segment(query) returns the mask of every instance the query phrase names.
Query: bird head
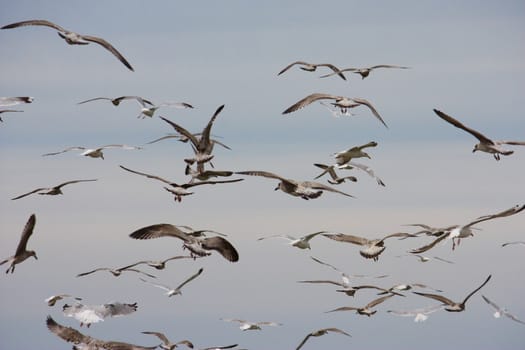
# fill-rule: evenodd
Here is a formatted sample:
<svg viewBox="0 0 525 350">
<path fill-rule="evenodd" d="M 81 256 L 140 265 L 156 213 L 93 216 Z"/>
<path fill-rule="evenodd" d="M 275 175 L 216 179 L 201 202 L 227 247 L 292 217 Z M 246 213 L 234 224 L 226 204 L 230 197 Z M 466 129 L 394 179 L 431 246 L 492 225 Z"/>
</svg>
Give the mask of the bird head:
<svg viewBox="0 0 525 350">
<path fill-rule="evenodd" d="M 33 256 L 37 261 L 38 259 L 35 251 L 29 251 L 30 256 Z"/>
</svg>

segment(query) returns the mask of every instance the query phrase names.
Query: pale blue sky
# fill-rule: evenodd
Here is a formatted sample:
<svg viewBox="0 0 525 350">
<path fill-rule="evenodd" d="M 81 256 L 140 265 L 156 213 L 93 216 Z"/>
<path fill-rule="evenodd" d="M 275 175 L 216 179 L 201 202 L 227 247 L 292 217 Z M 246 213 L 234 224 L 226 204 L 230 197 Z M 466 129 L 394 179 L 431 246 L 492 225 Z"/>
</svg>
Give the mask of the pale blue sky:
<svg viewBox="0 0 525 350">
<path fill-rule="evenodd" d="M 327 1 L 203 2 L 81 1 L 1 1 L 0 26 L 28 19 L 48 19 L 70 30 L 106 38 L 126 57 L 136 70 L 130 73 L 117 59 L 98 45 L 68 46 L 51 28 L 29 27 L 0 31 L 0 96 L 34 96 L 32 105 L 16 106 L 26 112 L 4 115 L 0 130 L 0 248 L 0 259 L 13 254 L 23 226 L 31 212 L 37 215 L 37 225 L 28 247 L 37 251 L 39 260 L 28 260 L 0 282 L 0 345 L 1 349 L 42 348 L 67 349 L 72 347 L 47 331 L 44 320 L 49 313 L 59 323 L 78 328 L 77 322 L 62 315 L 59 307 L 50 308 L 42 301 L 51 294 L 70 293 L 83 297 L 87 304 L 136 301 L 140 305 L 136 314 L 99 323 L 81 331 L 96 337 L 152 346 L 157 341 L 139 332 L 149 330 L 165 332 L 171 339 L 191 339 L 197 347 L 237 343 L 248 349 L 294 349 L 306 334 L 318 328 L 338 327 L 352 333 L 352 339 L 334 334 L 310 340 L 303 349 L 453 348 L 520 349 L 525 342 L 523 325 L 504 319 L 494 320 L 490 307 L 476 294 L 462 313 L 437 312 L 421 324 L 385 313 L 390 309 L 418 308 L 433 303 L 409 293 L 406 298 L 393 298 L 378 307 L 378 313 L 369 319 L 352 313 L 323 313 L 343 305 L 363 306 L 376 296 L 366 291 L 352 298 L 335 294 L 329 286 L 298 285 L 301 279 L 336 279 L 338 274 L 309 260 L 311 254 L 352 273 L 389 274 L 387 279 L 372 282 L 387 287 L 399 282 L 424 283 L 443 290 L 445 296 L 460 300 L 492 273 L 493 278 L 481 293 L 525 320 L 523 246 L 501 247 L 504 242 L 524 239 L 524 214 L 480 224 L 482 230 L 452 253 L 449 243 L 427 253 L 455 261 L 455 265 L 396 257 L 428 240 L 390 240 L 378 263 L 360 258 L 357 247 L 315 237 L 311 251 L 299 251 L 278 240 L 257 241 L 258 237 L 276 234 L 301 235 L 320 230 L 331 230 L 373 238 L 406 229 L 401 225 L 418 221 L 437 226 L 459 225 L 479 216 L 496 212 L 524 202 L 525 148 L 514 147 L 516 153 L 497 162 L 489 155 L 470 152 L 476 139 L 436 117 L 432 109 L 439 108 L 494 139 L 525 139 L 523 108 L 525 85 L 525 4 L 521 1 Z M 163 109 L 158 113 L 194 131 L 200 131 L 220 104 L 227 105 L 212 128 L 232 150 L 216 147 L 214 163 L 218 169 L 272 171 L 291 178 L 311 179 L 319 173 L 312 163 L 329 163 L 333 152 L 374 140 L 379 143 L 366 161 L 386 183 L 385 189 L 358 172 L 358 183 L 337 187 L 356 196 L 356 200 L 325 192 L 318 200 L 306 201 L 273 191 L 275 180 L 251 177 L 238 184 L 195 189 L 195 194 L 176 204 L 157 182 L 122 172 L 119 164 L 181 182 L 185 181 L 183 159 L 191 154 L 190 146 L 173 141 L 149 145 L 138 151 L 107 150 L 105 160 L 83 158 L 71 152 L 53 157 L 39 156 L 71 146 L 94 146 L 112 143 L 142 145 L 173 130 L 158 118 L 137 120 L 138 104 L 130 101 L 116 108 L 102 101 L 77 106 L 78 101 L 100 96 L 114 97 L 137 94 L 154 101 L 187 101 L 197 107 L 193 110 Z M 203 266 L 204 274 L 187 286 L 182 296 L 169 299 L 132 275 L 115 278 L 104 274 L 75 278 L 76 274 L 100 266 L 120 266 L 144 259 L 160 259 L 181 253 L 181 241 L 168 238 L 141 242 L 127 236 L 140 227 L 163 222 L 223 231 L 240 252 L 240 262 L 231 265 L 215 253 L 207 259 L 175 262 L 157 274 L 160 282 L 173 285 Z M 284 117 L 281 112 L 313 91 L 370 99 L 390 127 L 386 129 L 365 109 L 356 109 L 357 117 L 334 118 L 318 103 Z M 412 69 L 374 71 L 365 81 L 353 75 L 345 82 L 337 78 L 318 79 L 325 71 L 310 73 L 295 68 L 278 77 L 280 69 L 296 60 L 333 63 L 340 68 L 381 64 L 409 65 Z M 32 189 L 80 178 L 99 178 L 97 182 L 64 187 L 64 197 L 32 196 L 14 202 L 9 199 Z M 284 326 L 246 333 L 219 318 L 243 318 L 256 321 L 276 320 Z"/>
</svg>

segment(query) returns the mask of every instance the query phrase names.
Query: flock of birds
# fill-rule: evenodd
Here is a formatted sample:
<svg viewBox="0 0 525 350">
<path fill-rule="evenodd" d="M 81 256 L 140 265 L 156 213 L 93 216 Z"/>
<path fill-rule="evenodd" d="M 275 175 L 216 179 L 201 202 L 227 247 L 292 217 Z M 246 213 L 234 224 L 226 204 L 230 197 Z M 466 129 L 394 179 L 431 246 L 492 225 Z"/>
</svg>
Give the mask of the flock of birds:
<svg viewBox="0 0 525 350">
<path fill-rule="evenodd" d="M 265 170 L 216 170 L 213 165 L 215 144 L 230 150 L 227 145 L 214 138 L 211 132 L 214 123 L 224 108 L 221 104 L 200 133 L 193 133 L 167 118 L 159 117 L 176 132 L 152 141 L 148 145 L 171 137 L 191 145 L 194 154 L 185 160 L 185 174 L 191 178 L 186 183 L 178 183 L 121 165 L 121 169 L 127 172 L 162 182 L 165 190 L 174 196 L 175 201 L 181 202 L 184 196 L 194 195 L 193 188 L 202 185 L 228 184 L 243 181 L 244 177 L 216 180 L 233 176 L 254 176 L 277 180 L 276 190 L 307 200 L 319 198 L 325 191 L 353 198 L 351 194 L 333 187 L 349 181 L 356 182 L 358 177 L 352 175 L 340 176 L 337 172 L 351 170 L 362 171 L 375 179 L 380 186 L 386 185 L 367 165 L 354 162 L 358 158 L 372 158 L 364 149 L 376 147 L 378 143 L 374 141 L 346 149 L 332 154 L 333 164 L 314 163 L 322 172 L 312 180 L 296 180 Z M 196 230 L 191 227 L 162 223 L 142 227 L 129 234 L 131 239 L 143 240 L 167 237 L 177 238 L 183 242 L 183 249 L 189 251 L 189 255 L 178 255 L 162 260 L 143 260 L 120 267 L 98 267 L 76 275 L 82 277 L 105 271 L 118 278 L 124 272 L 138 274 L 148 278 L 139 277 L 140 281 L 163 290 L 168 297 L 181 295 L 184 287 L 203 274 L 203 267 L 183 279 L 175 287 L 155 282 L 156 276 L 137 268 L 143 266 L 161 270 L 181 259 L 200 259 L 209 256 L 214 250 L 231 263 L 239 262 L 239 252 L 223 233 L 204 229 Z M 287 235 L 274 235 L 258 239 L 280 238 L 288 240 L 291 246 L 300 249 L 311 249 L 311 241 L 317 237 L 324 237 L 337 242 L 349 243 L 359 246 L 359 253 L 363 258 L 377 261 L 386 248 L 386 239 L 415 240 L 422 236 L 430 238 L 430 242 L 399 257 L 412 256 L 423 262 L 433 259 L 452 264 L 449 260 L 421 255 L 441 243 L 452 241 L 452 249 L 456 249 L 461 240 L 474 236 L 475 225 L 487 221 L 516 215 L 525 209 L 525 205 L 517 205 L 503 211 L 478 217 L 464 224 L 434 227 L 424 224 L 406 225 L 419 228 L 417 232 L 394 232 L 374 239 L 336 232 L 317 231 L 298 238 Z M 313 261 L 337 271 L 341 276 L 341 280 L 305 280 L 297 282 L 308 284 L 329 284 L 337 286 L 336 292 L 353 297 L 359 290 L 372 289 L 380 296 L 361 306 L 342 306 L 325 312 L 354 311 L 369 318 L 378 312 L 377 307 L 388 300 L 406 296 L 403 292 L 415 289 L 430 290 L 434 293 L 413 291 L 415 295 L 438 302 L 428 307 L 409 310 L 388 310 L 392 315 L 413 317 L 416 322 L 427 320 L 429 314 L 442 310 L 453 312 L 465 311 L 467 301 L 490 281 L 491 274 L 461 301 L 454 301 L 442 295 L 442 291 L 420 283 L 400 284 L 388 287 L 369 284 L 353 285 L 352 279 L 366 277 L 380 279 L 387 276 L 349 275 L 332 265 L 312 256 Z M 108 341 L 92 338 L 71 327 L 60 325 L 49 315 L 45 323 L 52 333 L 73 345 L 73 349 L 89 349 L 134 350 L 159 348 L 172 350 L 181 346 L 193 348 L 193 343 L 188 340 L 172 342 L 162 332 L 146 331 L 142 333 L 157 337 L 162 344 L 148 347 L 116 341 Z M 81 298 L 66 294 L 57 294 L 45 300 L 51 308 L 60 300 L 73 299 L 73 303 L 61 306 L 64 316 L 73 318 L 88 327 L 107 318 L 133 314 L 137 309 L 137 303 L 112 302 L 100 305 L 84 305 Z M 380 123 L 387 128 L 387 124 L 371 102 L 363 98 L 341 96 L 323 93 L 313 93 L 301 99 L 283 111 L 284 115 L 295 112 L 317 101 L 329 109 L 334 116 L 350 115 L 350 109 L 365 106 Z M 110 43 L 99 37 L 75 33 L 47 20 L 29 20 L 2 26 L 1 30 L 30 26 L 45 26 L 56 30 L 58 35 L 70 45 L 98 44 L 110 52 L 129 70 L 134 70 L 126 58 Z M 494 141 L 445 113 L 434 109 L 438 117 L 475 137 L 479 141 L 472 150 L 492 154 L 496 160 L 514 154 L 512 150 L 502 149 L 502 145 L 525 145 L 525 141 Z M 281 75 L 295 66 L 312 73 L 322 66 L 332 71 L 321 77 L 337 76 L 345 81 L 347 72 L 358 74 L 364 79 L 375 69 L 410 69 L 406 66 L 388 65 L 377 65 L 369 67 L 340 69 L 329 63 L 312 63 L 297 61 L 288 65 L 277 74 Z M 115 107 L 128 100 L 139 102 L 140 108 L 139 118 L 153 118 L 159 108 L 170 107 L 192 109 L 192 105 L 186 102 L 165 102 L 158 104 L 139 96 L 123 96 L 115 98 L 98 97 L 78 102 L 82 104 L 97 101 L 110 101 Z M 0 263 L 9 265 L 5 273 L 14 273 L 16 266 L 31 257 L 37 258 L 36 251 L 26 249 L 36 223 L 36 215 L 32 213 L 23 229 L 15 254 Z M 110 144 L 98 147 L 72 146 L 59 151 L 47 153 L 42 156 L 53 156 L 72 151 L 80 151 L 82 156 L 104 159 L 104 150 L 109 149 L 138 150 L 143 147 L 118 144 Z M 61 195 L 63 186 L 97 181 L 97 179 L 79 179 L 67 181 L 51 187 L 40 187 L 12 198 L 17 201 L 33 194 L 46 195 Z M 238 323 L 241 331 L 260 330 L 266 326 L 282 326 L 281 323 L 270 321 L 256 322 L 239 319 L 223 318 L 225 322 Z M 329 327 L 309 332 L 295 349 L 301 349 L 310 338 L 332 333 L 350 336 L 345 330 Z M 32 103 L 33 97 L 0 97 L 0 108 Z M 495 310 L 494 317 L 505 316 L 518 323 L 525 323 L 483 295 L 483 300 Z M 238 348 L 234 345 L 209 347 L 204 350 Z M 23 111 L 12 109 L 0 109 L 0 114 Z M 326 175 L 329 185 L 314 181 Z M 525 242 L 509 242 L 502 245 L 521 244 L 525 246 Z M 331 104 L 324 104 L 323 100 L 331 100 Z"/>
</svg>

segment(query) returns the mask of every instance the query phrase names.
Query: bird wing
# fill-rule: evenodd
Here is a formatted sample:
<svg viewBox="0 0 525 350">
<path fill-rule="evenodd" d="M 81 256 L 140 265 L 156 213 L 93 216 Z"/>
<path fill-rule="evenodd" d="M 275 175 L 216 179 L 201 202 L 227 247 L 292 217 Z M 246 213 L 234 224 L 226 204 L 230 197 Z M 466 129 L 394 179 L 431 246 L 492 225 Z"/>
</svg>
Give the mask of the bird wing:
<svg viewBox="0 0 525 350">
<path fill-rule="evenodd" d="M 178 286 L 177 285 L 176 290 L 180 290 L 182 287 L 196 278 L 203 272 L 203 268 L 200 268 L 195 274 L 191 276 L 183 282 Z"/>
<path fill-rule="evenodd" d="M 36 222 L 36 218 L 35 214 L 31 214 L 23 229 L 20 240 L 15 253 L 15 257 L 23 253 L 26 249 L 27 243 L 29 239 L 33 232 L 34 227 Z"/>
<path fill-rule="evenodd" d="M 140 270 L 127 267 L 125 268 L 120 268 L 117 270 L 122 271 L 130 271 L 142 274 L 147 276 L 151 278 L 155 278 L 157 277 L 148 273 L 146 273 Z"/>
<path fill-rule="evenodd" d="M 4 107 L 9 106 L 17 105 L 23 103 L 31 103 L 34 99 L 33 97 L 25 96 L 21 97 L 0 97 L 0 106 Z M 8 110 L 6 111 L 10 111 L 12 110 Z"/>
<path fill-rule="evenodd" d="M 235 262 L 239 260 L 239 255 L 237 251 L 231 243 L 222 237 L 218 236 L 208 237 L 202 239 L 201 243 L 203 248 L 205 249 L 218 251 L 223 257 L 232 262 Z"/>
<path fill-rule="evenodd" d="M 127 171 L 150 178 L 155 179 L 161 181 L 170 185 L 172 185 L 172 182 L 169 181 L 157 176 L 144 173 L 132 170 L 121 165 L 120 166 L 121 168 Z"/>
<path fill-rule="evenodd" d="M 469 133 L 475 137 L 481 142 L 490 144 L 494 144 L 494 142 L 479 132 L 466 126 L 457 120 L 450 116 L 436 109 L 434 109 L 434 111 L 439 117 L 448 122 L 456 127 L 461 129 Z"/>
<path fill-rule="evenodd" d="M 358 245 L 365 245 L 369 243 L 370 242 L 369 240 L 365 238 L 346 234 L 339 233 L 335 234 L 324 234 L 322 235 L 333 240 L 342 242 L 351 243 Z"/>
<path fill-rule="evenodd" d="M 119 51 L 108 42 L 102 38 L 88 35 L 81 35 L 82 39 L 99 44 L 100 45 L 109 51 L 123 63 L 129 70 L 134 71 L 133 67 L 130 64 Z"/>
<path fill-rule="evenodd" d="M 46 323 L 48 329 L 53 333 L 67 342 L 71 342 L 75 344 L 87 344 L 94 339 L 81 333 L 75 329 L 70 327 L 66 327 L 59 324 L 55 322 L 51 316 L 47 316 Z"/>
<path fill-rule="evenodd" d="M 355 149 L 360 150 L 361 150 L 365 148 L 371 147 L 375 147 L 379 144 L 377 142 L 373 141 L 372 141 L 368 143 L 363 145 L 354 147 L 349 150 L 351 151 Z"/>
<path fill-rule="evenodd" d="M 387 239 L 387 238 L 396 237 L 401 237 L 405 238 L 410 237 L 416 237 L 418 236 L 408 233 L 402 232 L 398 232 L 396 233 L 390 234 L 382 238 L 381 241 L 383 241 Z"/>
<path fill-rule="evenodd" d="M 327 280 L 302 280 L 300 281 L 296 281 L 299 283 L 303 283 L 322 284 L 331 284 L 336 285 L 342 287 L 346 287 L 346 285 L 344 283 L 335 281 Z"/>
<path fill-rule="evenodd" d="M 146 334 L 148 334 L 157 336 L 164 344 L 164 345 L 168 345 L 170 342 L 169 340 L 163 333 L 150 331 L 144 331 L 141 333 Z"/>
<path fill-rule="evenodd" d="M 38 188 L 34 190 L 24 194 L 18 196 L 13 198 L 10 199 L 12 200 L 16 200 L 27 196 L 34 193 L 44 190 L 48 190 L 50 188 Z"/>
<path fill-rule="evenodd" d="M 95 272 L 102 271 L 110 270 L 109 268 L 101 267 L 102 268 L 97 268 L 93 270 L 87 272 L 81 273 L 76 275 L 76 277 L 80 277 L 85 276 L 91 274 Z"/>
<path fill-rule="evenodd" d="M 112 148 L 121 148 L 126 150 L 141 149 L 142 149 L 142 147 L 136 146 L 131 146 L 123 144 L 108 144 L 110 145 L 105 145 L 101 147 L 97 148 L 97 150 L 107 149 Z"/>
<path fill-rule="evenodd" d="M 122 96 L 115 98 L 113 101 L 117 103 L 118 105 L 121 101 L 125 100 L 129 100 L 133 99 L 137 101 L 139 104 L 145 108 L 146 108 L 146 104 L 147 104 L 153 107 L 154 105 L 152 102 L 139 96 Z"/>
<path fill-rule="evenodd" d="M 376 65 L 368 68 L 371 69 L 369 70 L 380 68 L 392 68 L 405 69 L 409 69 L 410 67 L 394 65 L 380 64 L 382 65 Z"/>
<path fill-rule="evenodd" d="M 212 144 L 210 140 L 211 129 L 216 118 L 223 109 L 225 105 L 220 105 L 217 109 L 202 132 L 198 145 L 196 145 L 197 150 L 201 152 L 208 153 L 206 154 L 211 153 L 211 151 L 210 147 Z"/>
<path fill-rule="evenodd" d="M 452 261 L 447 260 L 436 256 L 434 256 L 433 259 L 441 261 L 446 263 L 453 264 L 455 263 Z"/>
<path fill-rule="evenodd" d="M 153 283 L 144 279 L 140 278 L 138 278 L 142 281 L 149 284 L 161 289 L 168 291 L 170 291 L 173 289 L 169 286 L 164 284 L 161 284 Z"/>
<path fill-rule="evenodd" d="M 235 172 L 235 174 L 246 175 L 256 176 L 260 176 L 264 177 L 277 179 L 283 181 L 291 181 L 281 176 L 270 172 L 264 171 L 238 171 L 240 172 Z"/>
<path fill-rule="evenodd" d="M 368 100 L 361 98 L 352 98 L 352 100 L 356 103 L 367 106 L 372 112 L 375 117 L 387 128 L 388 128 L 387 124 L 384 121 L 380 115 L 370 102 Z"/>
<path fill-rule="evenodd" d="M 289 69 L 295 65 L 299 64 L 302 65 L 309 65 L 309 63 L 302 61 L 296 61 L 292 63 L 291 63 L 281 70 L 277 75 L 280 75 L 285 72 Z"/>
<path fill-rule="evenodd" d="M 414 249 L 410 250 L 409 252 L 413 254 L 419 254 L 431 249 L 432 248 L 437 244 L 448 237 L 449 237 L 450 233 L 450 231 L 447 232 L 442 234 L 435 239 L 435 240 L 428 244 L 424 246 Z"/>
<path fill-rule="evenodd" d="M 86 150 L 86 148 L 82 146 L 72 146 L 74 147 L 69 147 L 61 151 L 49 153 L 44 154 L 41 156 L 46 156 L 55 155 L 63 153 L 74 150 Z"/>
<path fill-rule="evenodd" d="M 377 305 L 394 296 L 394 294 L 391 294 L 384 296 L 371 301 L 371 302 L 366 305 L 365 308 L 371 308 Z"/>
<path fill-rule="evenodd" d="M 341 70 L 336 67 L 332 64 L 328 63 L 319 63 L 321 64 L 316 64 L 316 66 L 324 66 L 329 68 L 334 72 L 330 75 L 334 75 L 336 74 L 344 80 L 346 80 L 346 78 Z"/>
<path fill-rule="evenodd" d="M 0 29 L 10 29 L 19 27 L 24 26 L 37 25 L 50 27 L 55 29 L 61 32 L 67 32 L 65 29 L 58 25 L 54 23 L 47 20 L 25 20 L 27 21 L 23 21 L 14 23 L 1 27 Z"/>
<path fill-rule="evenodd" d="M 475 220 L 464 226 L 472 226 L 478 223 L 489 220 L 497 218 L 510 216 L 518 213 L 524 210 L 525 209 L 525 205 L 517 205 L 513 207 L 508 209 L 507 209 L 495 214 L 492 214 L 479 217 Z"/>
<path fill-rule="evenodd" d="M 451 300 L 441 295 L 427 293 L 417 292 L 412 292 L 415 294 L 434 299 L 443 303 L 443 304 L 450 305 L 454 305 L 455 303 Z"/>
<path fill-rule="evenodd" d="M 232 179 L 230 180 L 214 180 L 202 181 L 190 183 L 188 183 L 180 185 L 180 187 L 185 188 L 185 189 L 188 188 L 195 186 L 209 184 L 211 185 L 225 183 L 231 183 L 243 181 L 245 179 Z"/>
<path fill-rule="evenodd" d="M 324 78 L 332 76 L 338 74 L 338 75 L 342 75 L 343 72 L 351 71 L 355 71 L 359 69 L 357 68 L 346 68 L 344 69 L 340 69 L 334 70 L 334 72 L 324 75 L 320 76 L 320 78 Z"/>
<path fill-rule="evenodd" d="M 318 331 L 327 332 L 333 332 L 345 335 L 350 337 L 352 336 L 348 333 L 338 328 L 330 327 L 332 328 L 325 328 Z"/>
<path fill-rule="evenodd" d="M 495 143 L 500 144 L 516 145 L 525 146 L 525 141 L 498 141 Z"/>
<path fill-rule="evenodd" d="M 312 333 L 309 333 L 301 342 L 297 347 L 296 350 L 299 350 L 306 342 L 312 335 Z"/>
<path fill-rule="evenodd" d="M 188 235 L 179 229 L 175 226 L 170 224 L 161 223 L 148 226 L 141 228 L 133 232 L 129 235 L 131 238 L 138 239 L 150 239 L 168 236 L 179 238 L 186 242 L 194 240 Z"/>
<path fill-rule="evenodd" d="M 60 188 L 67 185 L 77 183 L 84 182 L 88 182 L 97 181 L 97 179 L 88 179 L 86 180 L 75 180 L 67 181 L 56 186 L 54 187 L 56 188 Z"/>
<path fill-rule="evenodd" d="M 285 110 L 282 114 L 287 114 L 293 112 L 306 106 L 318 100 L 325 99 L 336 99 L 341 98 L 341 96 L 331 95 L 332 94 L 318 93 L 313 93 L 300 100 Z"/>
<path fill-rule="evenodd" d="M 373 170 L 369 167 L 363 164 L 350 161 L 348 164 L 353 167 L 357 168 L 365 172 L 370 176 L 376 179 L 377 183 L 382 186 L 385 186 L 384 182 L 378 177 L 375 174 Z"/>
<path fill-rule="evenodd" d="M 328 232 L 326 231 L 319 231 L 317 232 L 313 232 L 315 233 L 308 234 L 302 237 L 302 239 L 308 241 L 312 239 L 314 237 L 320 234 Z"/>
<path fill-rule="evenodd" d="M 103 304 L 99 309 L 104 318 L 109 316 L 113 317 L 117 317 L 127 315 L 136 311 L 137 309 L 137 304 L 136 302 L 132 304 L 117 302 L 113 302 L 111 303 Z"/>
<path fill-rule="evenodd" d="M 184 136 L 191 141 L 192 144 L 197 148 L 199 144 L 199 140 L 195 135 L 191 133 L 186 129 L 179 125 L 163 117 L 159 117 L 163 120 L 169 124 L 180 134 Z"/>
<path fill-rule="evenodd" d="M 79 104 L 83 104 L 85 103 L 94 101 L 99 100 L 107 100 L 111 101 L 112 100 L 111 98 L 101 97 L 95 97 L 97 98 L 93 98 L 76 103 Z"/>
<path fill-rule="evenodd" d="M 332 164 L 331 166 L 324 164 L 318 163 L 314 163 L 314 167 L 315 166 L 322 169 L 324 171 L 313 179 L 317 179 L 321 177 L 327 173 L 329 174 L 331 178 L 335 180 L 338 177 L 334 169 L 334 167 Z"/>
<path fill-rule="evenodd" d="M 331 310 L 327 311 L 328 314 L 328 312 L 345 311 L 354 311 L 359 309 L 361 308 L 349 306 L 344 306 L 346 307 L 341 307 Z"/>
<path fill-rule="evenodd" d="M 332 192 L 341 194 L 346 196 L 355 198 L 354 196 L 338 190 L 334 188 L 318 182 L 312 181 L 303 181 L 305 182 L 301 182 L 301 184 L 307 187 L 309 187 L 313 189 L 324 190 Z"/>
<path fill-rule="evenodd" d="M 483 300 L 495 309 L 495 310 L 500 311 L 501 309 L 500 307 L 483 295 L 482 296 Z"/>
<path fill-rule="evenodd" d="M 477 288 L 468 295 L 467 295 L 463 301 L 463 304 L 465 304 L 469 298 L 482 288 L 485 284 L 487 284 L 490 279 L 491 279 L 491 275 L 489 275 L 485 281 Z"/>
</svg>

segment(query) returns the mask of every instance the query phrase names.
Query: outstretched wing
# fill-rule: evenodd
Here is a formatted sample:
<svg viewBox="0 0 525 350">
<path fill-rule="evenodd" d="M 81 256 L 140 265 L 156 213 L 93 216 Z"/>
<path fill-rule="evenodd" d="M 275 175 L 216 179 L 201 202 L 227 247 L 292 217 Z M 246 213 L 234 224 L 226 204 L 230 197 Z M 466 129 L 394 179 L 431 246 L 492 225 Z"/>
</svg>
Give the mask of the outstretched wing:
<svg viewBox="0 0 525 350">
<path fill-rule="evenodd" d="M 338 190 L 334 188 L 318 182 L 312 181 L 305 181 L 300 184 L 302 184 L 313 189 L 324 190 L 332 192 L 337 193 L 350 197 L 355 197 L 351 195 L 344 192 Z"/>
<path fill-rule="evenodd" d="M 439 117 L 448 122 L 454 126 L 463 130 L 469 133 L 475 137 L 481 142 L 490 144 L 494 144 L 494 142 L 479 132 L 466 126 L 457 120 L 450 116 L 436 109 L 434 109 L 434 111 Z"/>
<path fill-rule="evenodd" d="M 29 239 L 33 232 L 34 227 L 36 222 L 36 218 L 35 214 L 31 214 L 23 229 L 19 243 L 15 253 L 15 257 L 23 253 L 26 249 L 27 243 Z"/>
<path fill-rule="evenodd" d="M 388 128 L 387 124 L 384 121 L 380 115 L 374 107 L 368 100 L 361 98 L 352 98 L 353 101 L 359 104 L 367 106 L 371 111 L 376 118 L 387 128 Z"/>
<path fill-rule="evenodd" d="M 282 114 L 287 114 L 298 110 L 318 100 L 327 99 L 336 99 L 341 98 L 341 96 L 331 95 L 332 94 L 318 93 L 313 93 L 300 100 L 285 110 Z"/>
<path fill-rule="evenodd" d="M 129 172 L 144 176 L 150 178 L 155 179 L 161 181 L 170 185 L 176 185 L 169 181 L 157 176 L 132 170 L 121 165 L 120 166 L 121 168 Z"/>
<path fill-rule="evenodd" d="M 15 200 L 25 197 L 29 195 L 43 190 L 47 190 L 49 188 L 38 188 L 34 190 L 24 194 L 18 196 L 13 198 L 11 198 L 11 200 Z"/>
<path fill-rule="evenodd" d="M 89 343 L 93 338 L 86 336 L 75 329 L 70 327 L 66 327 L 59 324 L 55 322 L 51 316 L 47 316 L 46 323 L 48 329 L 53 333 L 59 337 L 67 342 L 70 342 L 76 344 L 85 344 Z"/>
<path fill-rule="evenodd" d="M 365 245 L 369 243 L 369 240 L 365 238 L 346 234 L 339 233 L 335 234 L 324 234 L 322 235 L 333 240 L 343 242 L 350 243 L 358 245 Z"/>
<path fill-rule="evenodd" d="M 179 229 L 175 226 L 170 224 L 161 223 L 148 226 L 141 228 L 128 235 L 132 238 L 137 239 L 151 239 L 169 236 L 179 238 L 185 241 L 192 241 L 191 237 Z"/>
<path fill-rule="evenodd" d="M 85 35 L 81 35 L 84 40 L 96 43 L 100 45 L 109 51 L 121 61 L 129 70 L 134 71 L 133 67 L 130 64 L 119 51 L 115 48 L 108 42 L 102 38 L 93 36 Z"/>
<path fill-rule="evenodd" d="M 203 268 L 200 268 L 195 274 L 191 276 L 179 285 L 176 289 L 176 290 L 180 290 L 182 287 L 196 278 L 203 272 Z"/>
<path fill-rule="evenodd" d="M 27 21 L 23 21 L 14 23 L 1 27 L 0 29 L 10 29 L 24 26 L 37 25 L 50 27 L 55 29 L 61 32 L 66 32 L 66 30 L 60 26 L 54 23 L 47 20 L 25 20 Z"/>
<path fill-rule="evenodd" d="M 295 65 L 309 65 L 309 63 L 302 61 L 296 61 L 291 63 L 282 69 L 277 75 L 281 75 L 282 74 L 288 70 Z"/>
<path fill-rule="evenodd" d="M 233 245 L 228 241 L 222 237 L 218 236 L 208 237 L 202 239 L 201 243 L 203 248 L 205 249 L 218 251 L 223 257 L 232 262 L 235 262 L 239 260 L 239 255 L 237 251 Z"/>
</svg>

